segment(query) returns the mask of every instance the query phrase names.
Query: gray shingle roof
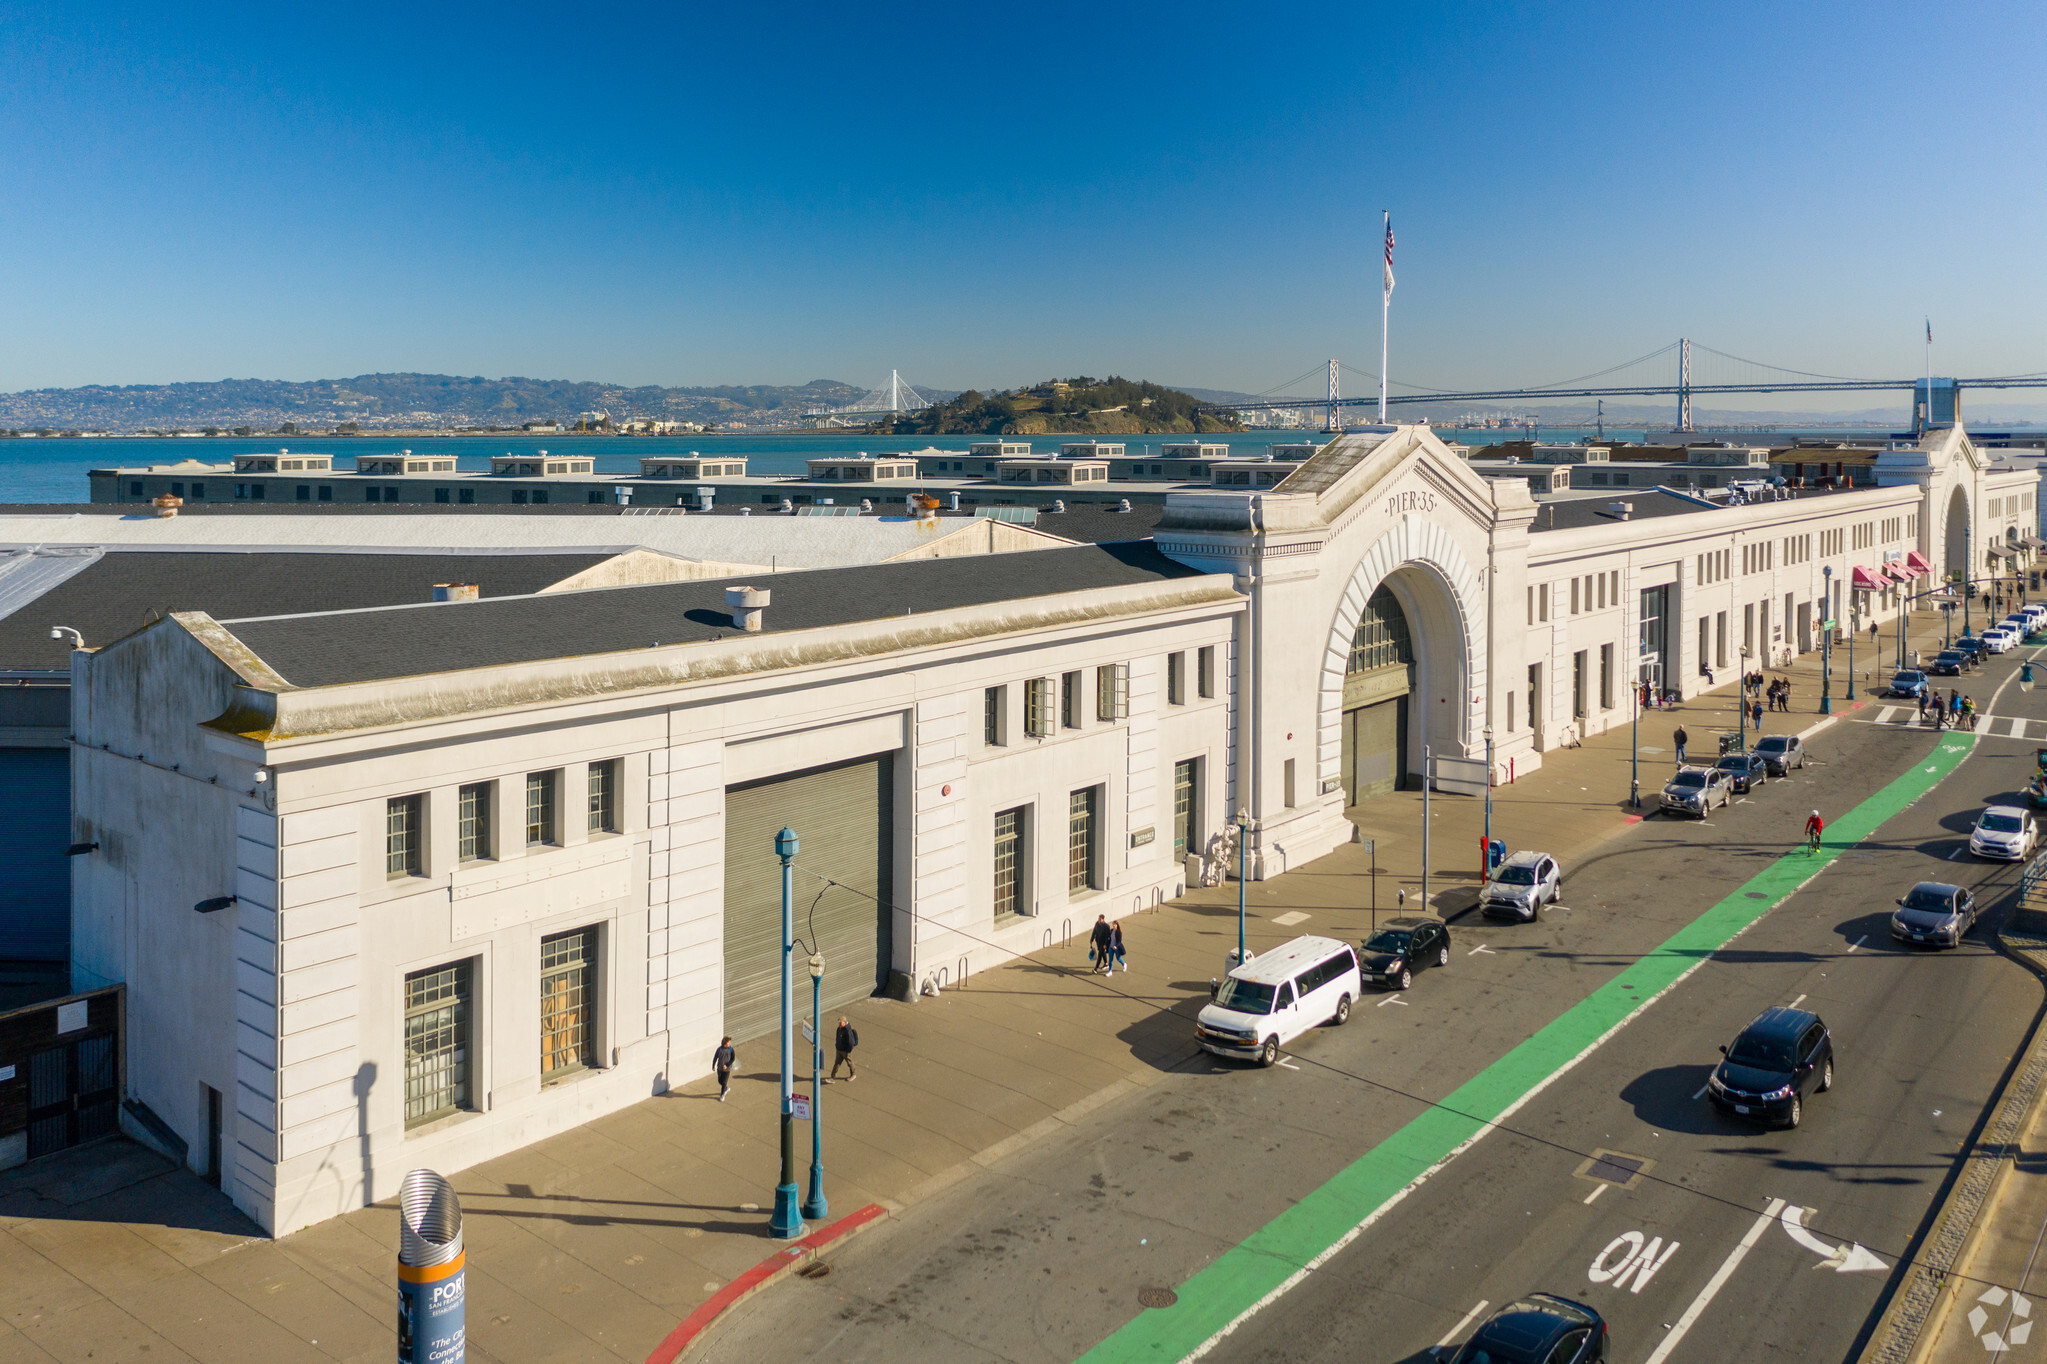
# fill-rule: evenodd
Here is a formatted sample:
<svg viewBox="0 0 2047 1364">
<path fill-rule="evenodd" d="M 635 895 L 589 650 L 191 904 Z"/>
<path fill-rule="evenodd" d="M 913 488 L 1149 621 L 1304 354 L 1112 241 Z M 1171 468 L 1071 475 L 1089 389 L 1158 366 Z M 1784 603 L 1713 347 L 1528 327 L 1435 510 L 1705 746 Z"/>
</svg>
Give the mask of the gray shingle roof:
<svg viewBox="0 0 2047 1364">
<path fill-rule="evenodd" d="M 428 554 L 133 552 L 108 554 L 17 607 L 0 622 L 0 668 L 67 670 L 71 646 L 48 637 L 52 624 L 78 628 L 89 646 L 103 646 L 172 611 L 202 611 L 219 619 L 264 613 L 326 611 L 430 601 L 434 583 L 456 581 L 478 583 L 485 597 L 531 594 L 610 559 L 605 553 L 432 555 Z"/>
<path fill-rule="evenodd" d="M 725 587 L 746 581 L 773 593 L 763 617 L 763 633 L 791 632 L 1099 588 L 1134 586 L 1196 575 L 1198 571 L 1165 558 L 1149 540 L 781 574 L 745 579 L 688 582 L 442 605 L 222 621 L 233 634 L 294 686 L 311 687 L 594 655 L 719 638 L 735 633 L 724 598 Z"/>
</svg>

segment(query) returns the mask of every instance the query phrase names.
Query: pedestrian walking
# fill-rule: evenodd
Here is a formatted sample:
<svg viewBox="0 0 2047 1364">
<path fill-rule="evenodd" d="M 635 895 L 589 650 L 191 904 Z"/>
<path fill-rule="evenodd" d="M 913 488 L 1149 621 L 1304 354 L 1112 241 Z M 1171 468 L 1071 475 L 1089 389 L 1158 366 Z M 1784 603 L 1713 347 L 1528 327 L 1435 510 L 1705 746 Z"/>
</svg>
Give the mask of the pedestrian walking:
<svg viewBox="0 0 2047 1364">
<path fill-rule="evenodd" d="M 1780 709 L 1786 713 L 1791 712 L 1791 704 L 1792 680 L 1787 677 L 1782 680 L 1780 692 Z"/>
<path fill-rule="evenodd" d="M 857 1080 L 857 1071 L 852 1056 L 859 1043 L 858 1033 L 843 1014 L 839 1019 L 835 1033 L 835 1058 L 833 1066 L 826 1079 L 826 1083 L 834 1082 L 842 1065 L 846 1068 L 848 1083 Z"/>
<path fill-rule="evenodd" d="M 1751 714 L 1753 724 L 1758 734 L 1762 734 L 1763 726 L 1764 704 L 1759 700 L 1753 703 Z"/>
<path fill-rule="evenodd" d="M 1091 933 L 1090 959 L 1093 963 L 1092 974 L 1103 974 L 1113 969 L 1110 953 L 1113 939 L 1113 931 L 1104 915 L 1099 915 Z"/>
<path fill-rule="evenodd" d="M 1673 734 L 1673 742 L 1675 749 L 1677 765 L 1682 766 L 1686 760 L 1687 732 L 1680 723 Z"/>
<path fill-rule="evenodd" d="M 1128 969 L 1123 925 L 1119 922 L 1113 926 L 1111 944 L 1112 968 L 1119 966 L 1127 975 Z"/>
<path fill-rule="evenodd" d="M 712 1057 L 715 1074 L 719 1083 L 719 1101 L 724 1102 L 729 1094 L 731 1072 L 736 1064 L 737 1059 L 731 1036 L 723 1036 Z"/>
</svg>

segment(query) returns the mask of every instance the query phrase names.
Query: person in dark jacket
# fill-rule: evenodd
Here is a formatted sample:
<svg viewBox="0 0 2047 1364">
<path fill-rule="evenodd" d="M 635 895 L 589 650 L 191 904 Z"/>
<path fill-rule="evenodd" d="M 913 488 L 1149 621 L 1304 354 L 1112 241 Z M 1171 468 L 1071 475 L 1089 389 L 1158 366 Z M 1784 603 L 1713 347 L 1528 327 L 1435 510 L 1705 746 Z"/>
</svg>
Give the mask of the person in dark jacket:
<svg viewBox="0 0 2047 1364">
<path fill-rule="evenodd" d="M 1099 915 L 1091 931 L 1091 945 L 1090 956 L 1093 962 L 1092 973 L 1105 974 L 1113 971 L 1113 930 L 1104 915 Z"/>
<path fill-rule="evenodd" d="M 713 1064 L 720 1088 L 719 1097 L 721 1103 L 728 1098 L 731 1073 L 736 1064 L 736 1053 L 730 1036 L 723 1036 L 719 1045 L 714 1051 Z"/>
<path fill-rule="evenodd" d="M 838 1021 L 835 1036 L 835 1061 L 826 1082 L 831 1083 L 836 1079 L 841 1065 L 846 1068 L 849 1083 L 857 1079 L 857 1071 L 853 1059 L 853 1054 L 859 1043 L 857 1031 L 851 1026 L 847 1017 L 842 1015 Z"/>
<path fill-rule="evenodd" d="M 1677 765 L 1681 766 L 1685 764 L 1688 736 L 1686 731 L 1681 724 L 1673 732 L 1673 742 L 1675 749 Z"/>
</svg>

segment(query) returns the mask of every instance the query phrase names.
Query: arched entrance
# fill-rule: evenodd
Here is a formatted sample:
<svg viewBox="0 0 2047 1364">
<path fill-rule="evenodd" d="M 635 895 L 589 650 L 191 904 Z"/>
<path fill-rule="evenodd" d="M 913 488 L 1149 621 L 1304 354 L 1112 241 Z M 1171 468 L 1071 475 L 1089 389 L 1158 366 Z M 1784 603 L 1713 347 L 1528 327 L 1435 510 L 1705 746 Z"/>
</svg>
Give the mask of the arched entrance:
<svg viewBox="0 0 2047 1364">
<path fill-rule="evenodd" d="M 1336 708 L 1340 740 L 1337 767 L 1348 807 L 1381 793 L 1419 786 L 1427 747 L 1441 757 L 1464 757 L 1467 751 L 1472 642 L 1457 595 L 1436 564 L 1408 561 L 1386 572 L 1353 611 L 1342 661 L 1340 703 Z"/>
<path fill-rule="evenodd" d="M 1958 486 L 1951 491 L 1946 516 L 1944 570 L 1951 578 L 1969 572 L 1969 501 L 1965 487 Z"/>
</svg>

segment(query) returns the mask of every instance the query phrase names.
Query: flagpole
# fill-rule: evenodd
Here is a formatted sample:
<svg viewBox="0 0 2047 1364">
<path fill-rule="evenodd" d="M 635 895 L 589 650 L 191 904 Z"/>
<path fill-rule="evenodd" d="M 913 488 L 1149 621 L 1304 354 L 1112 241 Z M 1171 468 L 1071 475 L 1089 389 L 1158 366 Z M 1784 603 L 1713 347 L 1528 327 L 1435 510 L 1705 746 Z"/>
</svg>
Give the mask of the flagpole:
<svg viewBox="0 0 2047 1364">
<path fill-rule="evenodd" d="M 1387 367 L 1388 363 L 1391 279 L 1390 246 L 1387 246 L 1386 274 L 1382 282 L 1382 355 L 1379 379 L 1379 396 L 1378 419 L 1380 426 L 1387 423 Z M 1385 225 L 1384 236 L 1390 239 L 1390 209 L 1384 212 Z"/>
</svg>

